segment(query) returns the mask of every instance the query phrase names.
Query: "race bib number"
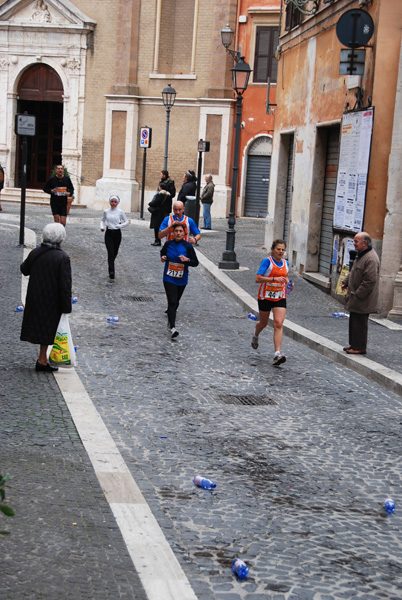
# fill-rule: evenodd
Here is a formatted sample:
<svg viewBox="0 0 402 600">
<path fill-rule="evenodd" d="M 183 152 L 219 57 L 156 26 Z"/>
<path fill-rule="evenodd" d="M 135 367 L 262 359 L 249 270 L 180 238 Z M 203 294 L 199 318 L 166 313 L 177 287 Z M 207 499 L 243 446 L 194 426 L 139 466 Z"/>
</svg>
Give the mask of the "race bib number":
<svg viewBox="0 0 402 600">
<path fill-rule="evenodd" d="M 264 298 L 268 300 L 278 300 L 282 298 L 283 296 L 283 291 L 282 286 L 279 287 L 275 285 L 266 285 L 265 287 L 264 294 Z"/>
<path fill-rule="evenodd" d="M 55 195 L 58 196 L 66 196 L 67 194 L 67 188 L 65 187 L 58 187 L 57 186 Z"/>
<path fill-rule="evenodd" d="M 184 264 L 180 263 L 175 263 L 169 262 L 167 270 L 167 275 L 174 278 L 182 278 L 184 273 Z"/>
</svg>

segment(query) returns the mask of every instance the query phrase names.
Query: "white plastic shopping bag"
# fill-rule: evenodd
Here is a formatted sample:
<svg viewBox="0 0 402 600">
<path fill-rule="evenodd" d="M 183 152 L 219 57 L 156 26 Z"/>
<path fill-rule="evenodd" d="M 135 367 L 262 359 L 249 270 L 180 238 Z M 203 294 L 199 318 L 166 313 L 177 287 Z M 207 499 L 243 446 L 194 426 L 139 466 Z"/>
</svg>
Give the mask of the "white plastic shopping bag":
<svg viewBox="0 0 402 600">
<path fill-rule="evenodd" d="M 56 366 L 63 367 L 74 367 L 76 364 L 76 356 L 69 323 L 68 315 L 63 313 L 61 316 L 58 326 L 53 346 L 48 357 L 50 363 Z"/>
</svg>

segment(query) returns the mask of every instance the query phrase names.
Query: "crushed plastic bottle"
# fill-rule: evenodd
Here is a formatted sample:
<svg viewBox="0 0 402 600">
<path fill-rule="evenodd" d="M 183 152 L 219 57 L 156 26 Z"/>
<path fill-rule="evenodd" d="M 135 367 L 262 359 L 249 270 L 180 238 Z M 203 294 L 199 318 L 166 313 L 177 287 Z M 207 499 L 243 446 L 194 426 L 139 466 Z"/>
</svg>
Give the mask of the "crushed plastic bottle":
<svg viewBox="0 0 402 600">
<path fill-rule="evenodd" d="M 233 571 L 238 577 L 243 579 L 246 578 L 249 572 L 249 569 L 245 562 L 238 558 L 235 558 L 232 564 L 232 569 Z"/>
<path fill-rule="evenodd" d="M 292 290 L 293 283 L 292 280 L 289 280 L 288 284 L 287 284 L 285 293 L 287 298 L 289 296 Z"/>
<path fill-rule="evenodd" d="M 119 317 L 117 316 L 113 317 L 109 317 L 108 316 L 107 321 L 111 323 L 119 322 Z"/>
<path fill-rule="evenodd" d="M 193 480 L 194 485 L 199 486 L 197 487 L 202 487 L 203 489 L 210 490 L 214 489 L 217 485 L 212 481 L 208 479 L 204 478 L 200 476 L 195 476 Z"/>
<path fill-rule="evenodd" d="M 72 304 L 75 304 L 77 301 L 78 300 L 77 297 L 73 297 L 72 300 Z"/>
<path fill-rule="evenodd" d="M 336 313 L 332 313 L 332 316 L 336 318 L 348 318 L 349 316 L 349 314 L 344 312 L 334 312 Z"/>
<path fill-rule="evenodd" d="M 258 317 L 252 313 L 250 313 L 246 316 L 251 320 L 256 321 L 258 320 Z"/>
<path fill-rule="evenodd" d="M 21 312 L 25 309 L 24 308 L 21 304 L 20 306 L 17 306 L 15 310 L 17 311 L 15 312 Z"/>
<path fill-rule="evenodd" d="M 395 503 L 392 498 L 387 498 L 384 503 L 384 506 L 386 513 L 390 515 L 391 514 L 395 511 Z"/>
</svg>

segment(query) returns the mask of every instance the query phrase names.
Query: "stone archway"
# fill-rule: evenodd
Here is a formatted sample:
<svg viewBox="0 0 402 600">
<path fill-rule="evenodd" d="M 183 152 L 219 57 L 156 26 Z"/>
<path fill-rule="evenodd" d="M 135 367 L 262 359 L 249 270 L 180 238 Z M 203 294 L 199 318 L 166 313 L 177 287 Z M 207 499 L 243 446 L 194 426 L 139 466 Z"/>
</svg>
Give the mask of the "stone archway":
<svg viewBox="0 0 402 600">
<path fill-rule="evenodd" d="M 17 91 L 18 96 L 17 107 L 17 113 L 27 112 L 36 116 L 36 135 L 32 137 L 27 136 L 28 148 L 27 177 L 27 187 L 33 189 L 42 189 L 48 178 L 54 165 L 62 162 L 63 102 L 63 85 L 61 79 L 53 68 L 45 64 L 35 64 L 26 69 L 19 80 Z M 16 184 L 20 186 L 21 166 L 21 140 L 17 140 L 18 150 L 16 154 Z"/>
</svg>

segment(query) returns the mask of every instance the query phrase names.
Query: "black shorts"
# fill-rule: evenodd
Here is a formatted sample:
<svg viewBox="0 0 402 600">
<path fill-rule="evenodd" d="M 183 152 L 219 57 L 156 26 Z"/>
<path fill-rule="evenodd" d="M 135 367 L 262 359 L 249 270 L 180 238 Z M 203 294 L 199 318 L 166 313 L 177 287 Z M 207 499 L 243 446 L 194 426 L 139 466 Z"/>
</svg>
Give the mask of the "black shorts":
<svg viewBox="0 0 402 600">
<path fill-rule="evenodd" d="M 63 197 L 59 196 L 61 197 L 57 197 L 51 198 L 50 203 L 51 208 L 53 216 L 54 215 L 65 216 L 66 218 L 67 214 L 67 200 L 66 196 Z"/>
<path fill-rule="evenodd" d="M 269 312 L 272 308 L 279 307 L 286 308 L 286 300 L 287 299 L 283 298 L 277 301 L 274 301 L 266 299 L 262 300 L 258 299 L 258 306 L 260 311 L 265 312 Z"/>
</svg>

